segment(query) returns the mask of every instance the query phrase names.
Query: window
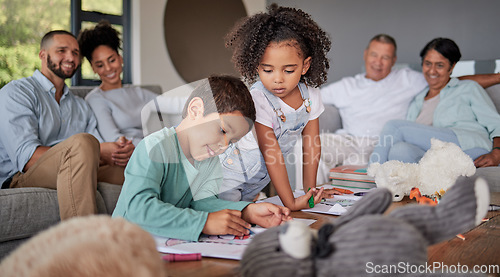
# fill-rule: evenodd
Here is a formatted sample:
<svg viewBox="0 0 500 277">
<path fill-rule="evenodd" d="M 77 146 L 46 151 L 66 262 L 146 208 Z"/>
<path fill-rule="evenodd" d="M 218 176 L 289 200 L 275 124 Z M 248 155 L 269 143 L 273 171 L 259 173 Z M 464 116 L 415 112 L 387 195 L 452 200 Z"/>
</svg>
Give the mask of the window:
<svg viewBox="0 0 500 277">
<path fill-rule="evenodd" d="M 70 30 L 73 34 L 78 34 L 81 28 L 91 27 L 102 19 L 106 19 L 121 32 L 123 41 L 124 71 L 122 79 L 125 83 L 131 83 L 130 48 L 130 0 L 26 0 L 22 1 L 16 0 L 0 0 L 0 88 L 11 81 L 32 75 L 35 70 L 41 68 L 40 60 L 38 56 L 40 41 L 44 34 L 51 30 L 59 29 Z M 72 85 L 95 85 L 99 83 L 98 78 L 94 74 L 86 59 L 82 64 L 82 70 L 77 72 L 72 79 Z"/>
<path fill-rule="evenodd" d="M 59 29 L 70 30 L 70 0 L 27 0 L 23 1 L 15 0 L 0 0 L 0 88 L 11 81 L 25 77 L 31 76 L 36 69 L 40 69 L 41 65 L 38 55 L 40 42 L 43 35 L 50 30 Z"/>
<path fill-rule="evenodd" d="M 72 16 L 71 25 L 71 29 L 72 33 L 77 34 L 83 29 L 89 28 L 95 26 L 100 20 L 107 20 L 121 33 L 122 43 L 122 54 L 124 61 L 123 75 L 122 79 L 124 83 L 132 83 L 131 76 L 131 67 L 130 63 L 131 59 L 130 42 L 131 18 L 130 13 L 130 0 L 109 0 L 105 1 L 99 0 L 71 0 L 71 12 Z M 98 85 L 100 82 L 98 77 L 92 70 L 88 61 L 84 57 L 81 68 L 72 79 L 72 85 Z"/>
</svg>

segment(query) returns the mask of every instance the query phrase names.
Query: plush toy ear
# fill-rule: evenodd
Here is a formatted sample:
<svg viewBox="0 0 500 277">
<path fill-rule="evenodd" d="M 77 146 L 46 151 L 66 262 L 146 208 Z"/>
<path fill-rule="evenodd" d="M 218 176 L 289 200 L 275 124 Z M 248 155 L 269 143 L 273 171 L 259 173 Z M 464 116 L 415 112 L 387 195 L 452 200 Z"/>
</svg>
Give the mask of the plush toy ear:
<svg viewBox="0 0 500 277">
<path fill-rule="evenodd" d="M 483 219 L 486 215 L 487 214 L 490 201 L 489 202 L 490 198 L 489 187 L 486 181 L 482 178 L 477 178 L 474 183 L 474 192 L 476 197 L 476 201 L 477 205 L 476 210 L 475 224 L 478 225 L 481 223 Z"/>
<path fill-rule="evenodd" d="M 313 240 L 313 232 L 308 226 L 301 222 L 296 221 L 292 221 L 287 224 L 283 226 L 278 236 L 281 247 L 285 253 L 292 257 L 296 259 L 303 259 L 309 257 L 311 254 L 311 244 Z"/>
</svg>

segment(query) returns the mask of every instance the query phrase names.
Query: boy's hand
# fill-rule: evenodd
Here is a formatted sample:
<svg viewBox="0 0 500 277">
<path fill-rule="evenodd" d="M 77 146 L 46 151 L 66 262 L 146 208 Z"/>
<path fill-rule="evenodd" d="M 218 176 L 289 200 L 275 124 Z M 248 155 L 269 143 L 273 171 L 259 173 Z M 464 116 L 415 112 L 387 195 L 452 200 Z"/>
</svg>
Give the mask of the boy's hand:
<svg viewBox="0 0 500 277">
<path fill-rule="evenodd" d="M 209 235 L 224 235 L 228 234 L 238 236 L 248 235 L 251 225 L 241 218 L 242 213 L 237 210 L 232 210 L 226 209 L 220 211 L 209 213 L 207 220 L 203 229 L 202 233 Z"/>
<path fill-rule="evenodd" d="M 267 228 L 277 226 L 286 221 L 291 220 L 290 209 L 285 207 L 276 205 L 269 203 L 252 203 L 247 206 L 242 212 L 242 216 L 244 220 L 251 223 L 256 224 L 262 227 Z"/>
</svg>

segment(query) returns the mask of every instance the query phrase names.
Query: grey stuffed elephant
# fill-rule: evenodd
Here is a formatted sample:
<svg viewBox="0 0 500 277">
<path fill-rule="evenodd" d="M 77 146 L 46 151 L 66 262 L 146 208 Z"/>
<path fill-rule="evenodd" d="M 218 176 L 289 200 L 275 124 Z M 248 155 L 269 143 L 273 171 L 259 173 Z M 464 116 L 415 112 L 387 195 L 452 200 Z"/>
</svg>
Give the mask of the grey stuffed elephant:
<svg viewBox="0 0 500 277">
<path fill-rule="evenodd" d="M 427 264 L 427 246 L 449 239 L 478 225 L 487 212 L 489 201 L 489 192 L 487 183 L 482 179 L 461 177 L 446 193 L 437 206 L 418 205 L 407 205 L 397 209 L 386 215 L 382 215 L 392 202 L 392 194 L 386 189 L 382 188 L 373 190 L 351 207 L 348 212 L 330 223 L 324 225 L 316 232 L 300 222 L 291 222 L 265 231 L 254 238 L 245 251 L 240 264 L 239 271 L 242 276 L 349 276 L 376 275 L 392 269 L 391 274 L 414 272 L 416 267 Z"/>
</svg>

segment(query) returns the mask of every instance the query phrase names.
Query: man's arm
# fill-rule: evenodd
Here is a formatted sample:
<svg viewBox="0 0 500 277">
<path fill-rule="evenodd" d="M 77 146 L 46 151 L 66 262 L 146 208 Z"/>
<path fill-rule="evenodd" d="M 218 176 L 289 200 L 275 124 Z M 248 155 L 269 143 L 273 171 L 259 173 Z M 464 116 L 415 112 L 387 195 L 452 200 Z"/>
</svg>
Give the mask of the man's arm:
<svg viewBox="0 0 500 277">
<path fill-rule="evenodd" d="M 38 146 L 28 162 L 26 164 L 23 169 L 23 172 L 27 172 L 31 166 L 33 166 L 40 157 L 51 148 L 47 146 Z"/>
<path fill-rule="evenodd" d="M 463 80 L 471 80 L 475 81 L 484 88 L 488 88 L 489 87 L 500 83 L 500 73 L 494 73 L 490 74 L 482 74 L 470 75 L 462 76 L 458 77 L 458 79 Z"/>
</svg>

